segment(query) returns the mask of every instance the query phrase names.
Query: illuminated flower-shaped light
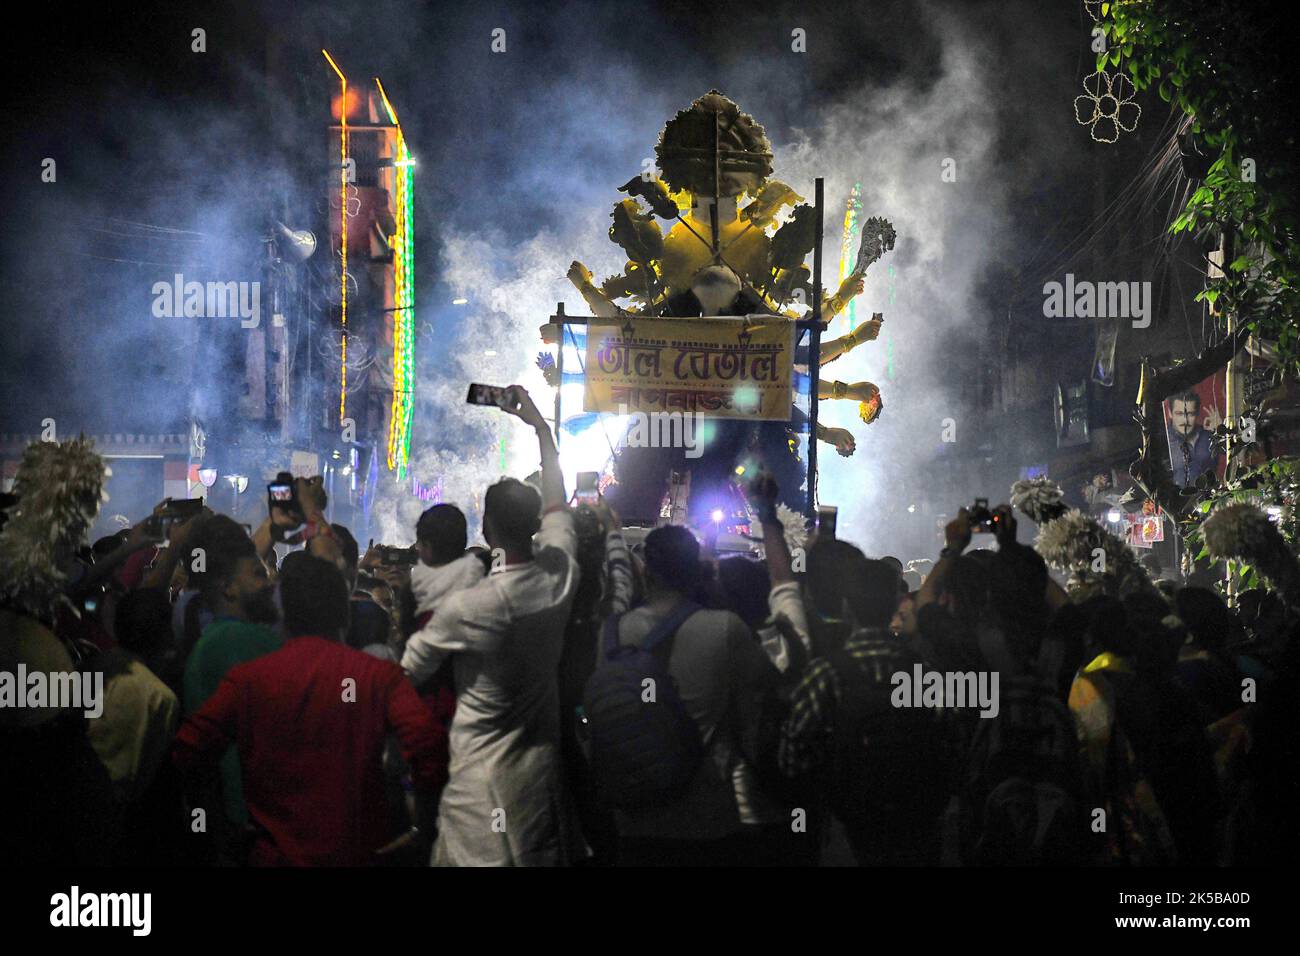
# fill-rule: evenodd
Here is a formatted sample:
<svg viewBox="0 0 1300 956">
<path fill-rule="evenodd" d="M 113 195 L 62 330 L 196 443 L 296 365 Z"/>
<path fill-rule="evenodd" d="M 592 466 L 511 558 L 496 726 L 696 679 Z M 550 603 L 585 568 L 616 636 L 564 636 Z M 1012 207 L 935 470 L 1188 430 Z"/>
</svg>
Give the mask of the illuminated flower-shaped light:
<svg viewBox="0 0 1300 956">
<path fill-rule="evenodd" d="M 1083 79 L 1086 94 L 1075 98 L 1074 103 L 1077 121 L 1082 125 L 1089 125 L 1091 137 L 1097 142 L 1112 143 L 1117 142 L 1119 131 L 1133 132 L 1141 115 L 1141 108 L 1133 100 L 1136 90 L 1131 80 L 1124 73 L 1111 74 L 1098 70 Z"/>
<path fill-rule="evenodd" d="M 358 188 L 351 185 L 347 187 L 346 198 L 346 202 L 347 214 L 349 218 L 355 218 L 361 210 L 361 200 Z M 332 210 L 336 210 L 340 208 L 340 204 L 331 198 L 328 204 Z"/>
</svg>

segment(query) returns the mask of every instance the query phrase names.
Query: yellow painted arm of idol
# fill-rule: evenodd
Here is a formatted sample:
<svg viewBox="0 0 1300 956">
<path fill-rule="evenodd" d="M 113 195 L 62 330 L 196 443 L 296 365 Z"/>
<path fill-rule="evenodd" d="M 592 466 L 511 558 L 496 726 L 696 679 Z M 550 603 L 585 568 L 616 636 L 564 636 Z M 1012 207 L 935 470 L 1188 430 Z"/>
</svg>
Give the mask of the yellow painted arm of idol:
<svg viewBox="0 0 1300 956">
<path fill-rule="evenodd" d="M 817 436 L 818 440 L 835 446 L 838 453 L 843 457 L 849 457 L 853 455 L 856 449 L 856 441 L 853 435 L 846 429 L 835 427 L 828 427 L 819 422 L 817 428 Z"/>
<path fill-rule="evenodd" d="M 861 292 L 864 286 L 863 278 L 850 276 L 846 278 L 834 295 L 822 295 L 821 321 L 828 323 L 846 308 L 851 299 Z M 837 357 L 866 339 L 862 338 L 856 339 L 851 335 L 822 344 L 822 363 L 830 360 L 827 356 L 827 349 L 835 349 L 830 358 Z M 782 313 L 791 318 L 811 317 L 811 313 L 804 316 L 790 309 Z M 772 304 L 772 299 L 764 294 L 764 299 L 768 304 Z"/>
<path fill-rule="evenodd" d="M 818 399 L 850 400 L 864 402 L 872 400 L 879 392 L 878 387 L 869 382 L 846 383 L 839 381 L 831 381 L 818 379 Z"/>
<path fill-rule="evenodd" d="M 861 324 L 852 332 L 846 335 L 822 344 L 820 356 L 820 364 L 824 365 L 846 353 L 864 342 L 871 341 L 877 338 L 881 325 L 881 315 L 875 314 L 870 321 Z"/>
<path fill-rule="evenodd" d="M 843 311 L 852 299 L 863 291 L 865 283 L 863 276 L 859 275 L 850 275 L 845 278 L 836 292 L 832 295 L 824 297 L 822 307 L 822 317 L 825 321 L 829 321 Z"/>
<path fill-rule="evenodd" d="M 568 270 L 567 277 L 579 292 L 592 310 L 592 314 L 598 317 L 612 317 L 618 315 L 620 309 L 594 285 L 592 274 L 588 268 L 580 262 L 575 260 Z"/>
</svg>

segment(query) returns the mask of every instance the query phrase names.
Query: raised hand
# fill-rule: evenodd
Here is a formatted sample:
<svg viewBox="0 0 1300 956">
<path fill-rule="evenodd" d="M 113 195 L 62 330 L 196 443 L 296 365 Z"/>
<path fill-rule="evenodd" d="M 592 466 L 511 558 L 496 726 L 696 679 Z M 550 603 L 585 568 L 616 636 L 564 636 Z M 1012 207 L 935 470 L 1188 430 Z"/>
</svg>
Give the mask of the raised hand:
<svg viewBox="0 0 1300 956">
<path fill-rule="evenodd" d="M 749 484 L 746 490 L 752 505 L 761 517 L 768 514 L 775 506 L 780 497 L 779 486 L 775 478 L 769 473 L 765 471 L 760 471 Z"/>
<path fill-rule="evenodd" d="M 991 511 L 995 519 L 994 534 L 1000 548 L 1016 543 L 1016 536 L 1017 526 L 1013 511 L 1009 504 L 1001 504 Z"/>
<path fill-rule="evenodd" d="M 847 429 L 835 427 L 827 427 L 824 436 L 826 441 L 835 445 L 837 452 L 843 457 L 850 457 L 856 452 L 856 441 L 853 435 Z"/>
<path fill-rule="evenodd" d="M 327 497 L 323 484 L 323 477 L 318 475 L 311 478 L 299 478 L 295 480 L 298 501 L 305 517 L 310 519 L 323 513 L 327 502 Z"/>
<path fill-rule="evenodd" d="M 620 518 L 603 497 L 598 497 L 595 502 L 590 502 L 587 506 L 599 519 L 605 535 L 621 527 Z"/>
<path fill-rule="evenodd" d="M 850 274 L 845 279 L 837 291 L 837 295 L 846 302 L 853 297 L 862 293 L 865 287 L 865 278 L 861 275 Z"/>
<path fill-rule="evenodd" d="M 962 507 L 957 514 L 945 527 L 945 540 L 947 547 L 959 552 L 969 545 L 971 538 L 971 529 L 970 516 L 967 508 Z"/>
<path fill-rule="evenodd" d="M 199 513 L 183 521 L 171 523 L 167 530 L 167 538 L 171 547 L 186 548 L 196 537 L 199 530 L 215 514 L 212 510 L 205 506 Z"/>
<path fill-rule="evenodd" d="M 521 385 L 511 385 L 503 391 L 499 404 L 501 408 L 509 414 L 514 415 L 535 428 L 542 429 L 547 428 L 545 420 L 528 393 Z"/>
<path fill-rule="evenodd" d="M 861 344 L 868 341 L 872 341 L 878 338 L 883 322 L 883 316 L 880 312 L 872 315 L 872 319 L 857 326 L 851 334 L 855 344 Z"/>
<path fill-rule="evenodd" d="M 565 276 L 576 286 L 582 288 L 593 285 L 593 274 L 581 261 L 573 260 Z"/>
</svg>

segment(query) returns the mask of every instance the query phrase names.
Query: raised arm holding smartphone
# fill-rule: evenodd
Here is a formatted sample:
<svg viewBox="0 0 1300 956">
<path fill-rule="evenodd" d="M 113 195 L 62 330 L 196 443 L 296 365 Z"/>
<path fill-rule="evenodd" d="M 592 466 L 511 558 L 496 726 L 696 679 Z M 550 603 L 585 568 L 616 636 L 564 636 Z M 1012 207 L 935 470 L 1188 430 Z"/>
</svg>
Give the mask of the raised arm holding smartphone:
<svg viewBox="0 0 1300 956">
<path fill-rule="evenodd" d="M 497 405 L 504 411 L 519 418 L 534 428 L 538 439 L 541 457 L 543 512 L 565 506 L 567 499 L 556 445 L 549 425 L 525 389 L 518 385 L 512 385 L 498 392 Z M 471 386 L 471 402 L 473 399 L 475 385 Z"/>
</svg>

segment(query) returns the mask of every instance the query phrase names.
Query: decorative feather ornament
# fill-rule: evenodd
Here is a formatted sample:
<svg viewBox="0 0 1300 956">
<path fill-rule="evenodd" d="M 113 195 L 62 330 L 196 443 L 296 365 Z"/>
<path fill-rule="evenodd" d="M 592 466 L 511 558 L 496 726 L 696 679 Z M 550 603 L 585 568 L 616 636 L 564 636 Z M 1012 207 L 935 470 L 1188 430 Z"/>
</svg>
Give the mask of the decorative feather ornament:
<svg viewBox="0 0 1300 956">
<path fill-rule="evenodd" d="M 104 485 L 111 472 L 94 449 L 92 441 L 82 436 L 62 443 L 37 441 L 27 446 L 19 465 L 12 490 L 19 500 L 9 511 L 8 520 L 0 534 L 0 602 L 39 618 L 50 619 L 62 599 L 67 577 L 59 567 L 83 541 L 98 512 L 102 501 L 108 500 Z"/>
<path fill-rule="evenodd" d="M 1063 501 L 1064 493 L 1059 485 L 1047 478 L 1033 478 L 1018 481 L 1012 485 L 1010 500 L 1012 506 L 1040 525 L 1061 516 L 1068 510 Z"/>
<path fill-rule="evenodd" d="M 1092 516 L 1066 506 L 1065 493 L 1055 481 L 1042 477 L 1020 481 L 1011 486 L 1011 506 L 1040 526 L 1034 547 L 1048 565 L 1068 575 L 1071 592 L 1078 588 L 1088 592 L 1100 590 L 1118 596 L 1155 588 L 1146 570 L 1123 541 L 1105 529 Z"/>
<path fill-rule="evenodd" d="M 1265 513 L 1258 508 L 1247 504 L 1233 504 L 1219 508 L 1205 520 L 1202 526 L 1203 539 L 1210 556 L 1215 559 L 1240 559 L 1251 563 L 1263 574 L 1292 606 L 1300 606 L 1300 567 L 1282 535 Z"/>
<path fill-rule="evenodd" d="M 1099 590 L 1118 597 L 1155 588 L 1147 573 L 1126 544 L 1099 524 L 1094 518 L 1076 509 L 1071 509 L 1041 524 L 1034 546 L 1049 566 L 1068 574 L 1071 591 L 1078 590 L 1093 593 Z"/>
<path fill-rule="evenodd" d="M 779 502 L 775 507 L 776 515 L 782 526 L 783 534 L 788 550 L 793 554 L 795 550 L 805 547 L 808 538 L 807 519 L 803 514 Z M 755 519 L 751 525 L 753 532 L 749 539 L 762 543 L 763 526 Z"/>
</svg>

